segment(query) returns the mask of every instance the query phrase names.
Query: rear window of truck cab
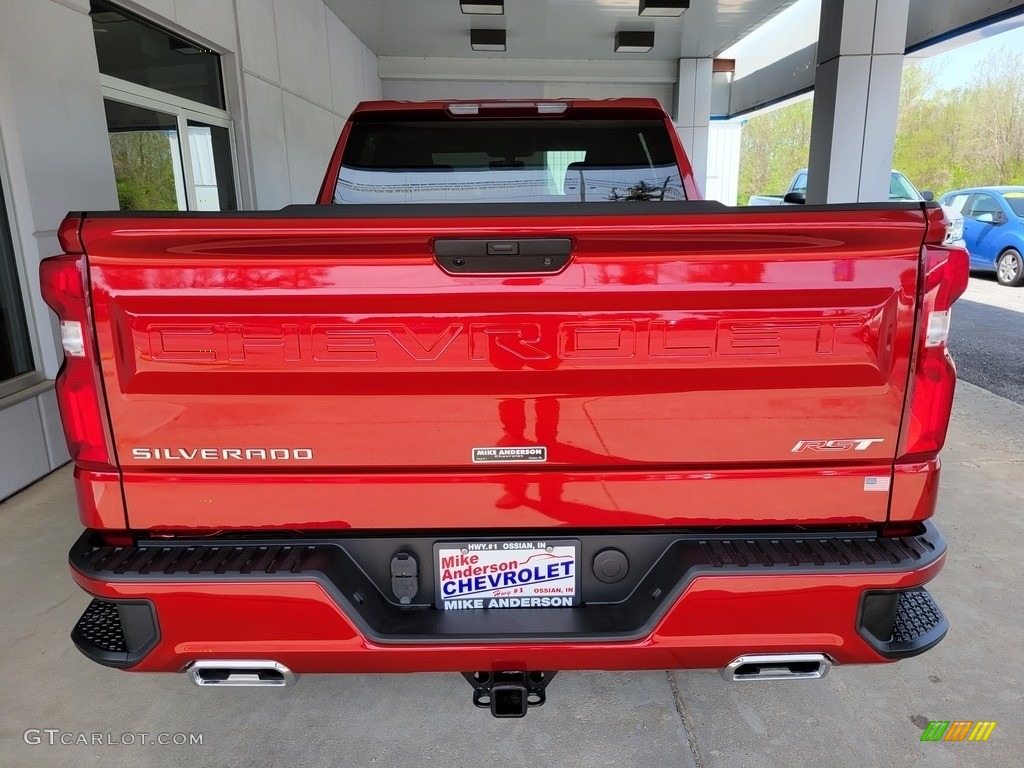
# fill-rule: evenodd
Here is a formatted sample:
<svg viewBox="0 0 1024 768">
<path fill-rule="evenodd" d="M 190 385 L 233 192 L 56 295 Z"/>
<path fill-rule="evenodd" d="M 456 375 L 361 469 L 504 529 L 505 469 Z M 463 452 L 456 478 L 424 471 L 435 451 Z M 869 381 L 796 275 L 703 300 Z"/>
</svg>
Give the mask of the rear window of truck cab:
<svg viewBox="0 0 1024 768">
<path fill-rule="evenodd" d="M 680 172 L 665 124 L 662 120 L 540 119 L 442 119 L 354 122 L 345 145 L 332 201 L 337 204 L 418 203 L 656 202 L 685 200 Z"/>
</svg>

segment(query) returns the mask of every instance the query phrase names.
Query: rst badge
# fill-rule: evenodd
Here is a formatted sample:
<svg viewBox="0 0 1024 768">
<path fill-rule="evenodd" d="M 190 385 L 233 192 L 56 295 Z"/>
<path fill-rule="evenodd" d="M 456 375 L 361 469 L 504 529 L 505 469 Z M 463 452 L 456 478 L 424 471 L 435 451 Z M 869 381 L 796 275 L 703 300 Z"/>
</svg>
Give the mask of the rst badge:
<svg viewBox="0 0 1024 768">
<path fill-rule="evenodd" d="M 570 607 L 579 603 L 578 564 L 580 545 L 578 540 L 538 541 L 505 541 L 456 542 L 435 544 L 436 590 L 437 607 L 444 610 L 516 608 Z"/>
<path fill-rule="evenodd" d="M 846 439 L 800 440 L 790 451 L 794 453 L 799 453 L 807 451 L 826 452 L 867 451 L 873 444 L 884 442 L 884 438 L 850 438 Z"/>
</svg>

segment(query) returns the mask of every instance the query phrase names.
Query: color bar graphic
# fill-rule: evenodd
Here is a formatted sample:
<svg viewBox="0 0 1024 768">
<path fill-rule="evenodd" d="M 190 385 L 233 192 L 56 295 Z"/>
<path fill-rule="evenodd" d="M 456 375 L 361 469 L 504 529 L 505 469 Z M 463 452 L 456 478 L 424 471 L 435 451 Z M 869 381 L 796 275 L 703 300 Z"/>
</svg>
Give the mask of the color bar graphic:
<svg viewBox="0 0 1024 768">
<path fill-rule="evenodd" d="M 970 732 L 973 722 L 971 721 L 953 721 L 950 725 L 944 737 L 943 741 L 963 741 Z"/>
<path fill-rule="evenodd" d="M 997 723 L 996 721 L 930 721 L 924 730 L 920 740 L 933 742 L 942 741 L 987 741 L 991 735 Z"/>
<path fill-rule="evenodd" d="M 951 723 L 948 721 L 930 721 L 928 725 L 924 730 L 921 737 L 921 741 L 940 741 Z"/>
<path fill-rule="evenodd" d="M 996 721 L 978 721 L 967 740 L 971 741 L 987 741 L 996 725 Z"/>
</svg>

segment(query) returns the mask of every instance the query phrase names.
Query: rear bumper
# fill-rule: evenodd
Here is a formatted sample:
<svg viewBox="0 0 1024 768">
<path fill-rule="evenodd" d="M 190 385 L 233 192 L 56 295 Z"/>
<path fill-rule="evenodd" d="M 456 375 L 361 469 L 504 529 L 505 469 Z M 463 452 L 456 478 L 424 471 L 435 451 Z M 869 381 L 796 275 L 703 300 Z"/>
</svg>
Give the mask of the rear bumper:
<svg viewBox="0 0 1024 768">
<path fill-rule="evenodd" d="M 421 587 L 411 607 L 403 607 L 379 585 L 386 583 L 368 557 L 402 548 L 415 553 L 435 539 L 395 537 L 224 541 L 152 541 L 126 548 L 100 547 L 88 531 L 71 550 L 72 574 L 81 587 L 102 601 L 133 607 L 122 614 L 136 617 L 124 634 L 134 636 L 113 654 L 82 637 L 98 635 L 76 628 L 76 645 L 97 662 L 140 671 L 180 671 L 200 659 L 273 659 L 297 673 L 454 671 L 516 669 L 538 670 L 720 668 L 742 654 L 823 653 L 837 663 L 877 663 L 919 653 L 937 643 L 946 631 L 945 619 L 920 587 L 937 574 L 945 558 L 945 542 L 933 525 L 925 524 L 917 535 L 890 539 L 847 533 L 784 536 L 777 533 L 722 536 L 688 533 L 581 535 L 583 566 L 612 539 L 634 555 L 634 573 L 615 589 L 582 579 L 582 607 L 493 611 L 437 611 L 432 605 L 432 570 L 429 556 L 421 559 Z"/>
</svg>

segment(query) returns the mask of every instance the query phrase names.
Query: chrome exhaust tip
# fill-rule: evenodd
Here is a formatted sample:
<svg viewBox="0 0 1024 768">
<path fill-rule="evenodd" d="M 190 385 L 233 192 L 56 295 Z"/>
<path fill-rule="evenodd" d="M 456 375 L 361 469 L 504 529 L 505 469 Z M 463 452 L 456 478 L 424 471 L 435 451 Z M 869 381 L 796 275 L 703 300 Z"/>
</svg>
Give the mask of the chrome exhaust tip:
<svg viewBox="0 0 1024 768">
<path fill-rule="evenodd" d="M 722 676 L 728 681 L 794 680 L 819 679 L 824 677 L 831 668 L 832 662 L 827 656 L 817 653 L 800 653 L 798 654 L 756 654 L 740 656 L 721 670 Z"/>
<path fill-rule="evenodd" d="M 294 684 L 298 678 L 286 666 L 277 662 L 265 660 L 200 660 L 192 663 L 186 670 L 195 685 L 204 687 L 211 686 L 256 687 L 281 687 Z"/>
</svg>

